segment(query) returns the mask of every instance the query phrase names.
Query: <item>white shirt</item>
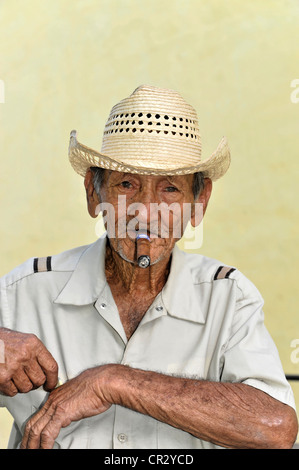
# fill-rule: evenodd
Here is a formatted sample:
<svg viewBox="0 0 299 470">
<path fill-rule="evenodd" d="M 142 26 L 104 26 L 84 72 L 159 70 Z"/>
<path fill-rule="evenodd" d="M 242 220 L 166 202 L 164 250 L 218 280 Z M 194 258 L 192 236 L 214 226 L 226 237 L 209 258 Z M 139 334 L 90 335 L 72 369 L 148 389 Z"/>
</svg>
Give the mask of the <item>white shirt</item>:
<svg viewBox="0 0 299 470">
<path fill-rule="evenodd" d="M 0 325 L 13 330 L 36 334 L 55 358 L 59 366 L 59 378 L 63 383 L 89 368 L 106 363 L 121 363 L 136 368 L 214 381 L 242 382 L 262 390 L 273 397 L 295 408 L 293 393 L 285 377 L 276 348 L 263 323 L 263 299 L 252 283 L 236 269 L 221 266 L 218 261 L 196 254 L 187 254 L 175 247 L 172 254 L 171 268 L 167 282 L 148 310 L 131 338 L 127 340 L 104 270 L 106 238 L 105 236 L 90 245 L 73 249 L 48 258 L 31 259 L 1 278 L 0 311 Z M 105 413 L 73 423 L 61 431 L 55 442 L 55 447 L 66 448 L 143 449 L 176 448 L 217 448 L 212 444 L 198 439 L 190 434 L 158 421 L 153 418 L 114 404 Z M 19 394 L 14 397 L 0 396 L 0 404 L 8 409 L 15 420 L 9 442 L 9 448 L 16 448 L 20 443 L 26 420 L 43 405 L 48 395 L 43 388 L 24 394 Z"/>
</svg>

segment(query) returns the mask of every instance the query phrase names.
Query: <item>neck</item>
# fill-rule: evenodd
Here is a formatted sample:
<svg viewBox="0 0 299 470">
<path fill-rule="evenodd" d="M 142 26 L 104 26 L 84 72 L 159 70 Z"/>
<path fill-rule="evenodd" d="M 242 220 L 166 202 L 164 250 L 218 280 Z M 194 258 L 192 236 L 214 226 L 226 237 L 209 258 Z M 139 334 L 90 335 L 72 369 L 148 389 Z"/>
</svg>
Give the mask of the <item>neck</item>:
<svg viewBox="0 0 299 470">
<path fill-rule="evenodd" d="M 147 268 L 141 268 L 137 265 L 123 259 L 110 245 L 109 240 L 107 240 L 105 263 L 105 270 L 107 281 L 110 285 L 117 285 L 120 290 L 129 293 L 149 293 L 155 296 L 161 291 L 167 280 L 170 267 L 170 256 Z"/>
</svg>

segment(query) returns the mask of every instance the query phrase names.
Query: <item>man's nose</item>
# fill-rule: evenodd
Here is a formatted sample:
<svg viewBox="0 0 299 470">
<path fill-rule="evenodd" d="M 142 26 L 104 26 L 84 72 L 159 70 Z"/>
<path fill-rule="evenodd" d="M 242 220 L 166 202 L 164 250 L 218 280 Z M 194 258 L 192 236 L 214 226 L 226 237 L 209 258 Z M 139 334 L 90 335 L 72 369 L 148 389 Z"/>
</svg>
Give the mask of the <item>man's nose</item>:
<svg viewBox="0 0 299 470">
<path fill-rule="evenodd" d="M 156 193 L 152 187 L 146 186 L 140 190 L 136 196 L 132 209 L 134 209 L 136 218 L 141 224 L 149 224 L 151 215 L 151 204 L 159 202 L 158 197 Z"/>
<path fill-rule="evenodd" d="M 141 187 L 139 191 L 137 196 L 138 200 L 138 202 L 145 204 L 143 205 L 147 205 L 153 202 L 158 202 L 158 196 L 157 192 L 155 188 L 152 184 L 145 184 L 145 185 Z"/>
</svg>

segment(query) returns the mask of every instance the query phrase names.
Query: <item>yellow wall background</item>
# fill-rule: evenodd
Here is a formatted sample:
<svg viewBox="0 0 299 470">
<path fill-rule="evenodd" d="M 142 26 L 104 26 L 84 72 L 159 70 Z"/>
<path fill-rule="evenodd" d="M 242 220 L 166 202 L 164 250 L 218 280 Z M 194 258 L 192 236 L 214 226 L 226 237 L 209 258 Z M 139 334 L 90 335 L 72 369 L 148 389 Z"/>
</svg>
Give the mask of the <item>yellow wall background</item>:
<svg viewBox="0 0 299 470">
<path fill-rule="evenodd" d="M 77 128 L 79 140 L 89 146 L 100 149 L 102 131 L 112 105 L 130 94 L 141 83 L 177 89 L 198 111 L 203 144 L 203 159 L 215 149 L 223 134 L 229 138 L 233 163 L 227 175 L 214 185 L 214 192 L 204 223 L 204 240 L 200 252 L 237 267 L 257 285 L 265 300 L 265 322 L 278 347 L 285 372 L 299 374 L 299 363 L 291 359 L 291 341 L 299 337 L 298 310 L 298 190 L 299 104 L 291 101 L 292 81 L 299 78 L 299 3 L 295 0 L 102 0 L 0 0 L 0 79 L 5 86 L 4 103 L 0 101 L 0 221 L 0 276 L 31 256 L 46 256 L 96 240 L 95 221 L 87 215 L 82 178 L 72 170 L 67 157 L 69 132 Z M 0 413 L 0 448 L 6 447 L 12 419 L 3 409 Z M 299 387 L 294 383 L 293 389 L 299 407 Z"/>
</svg>

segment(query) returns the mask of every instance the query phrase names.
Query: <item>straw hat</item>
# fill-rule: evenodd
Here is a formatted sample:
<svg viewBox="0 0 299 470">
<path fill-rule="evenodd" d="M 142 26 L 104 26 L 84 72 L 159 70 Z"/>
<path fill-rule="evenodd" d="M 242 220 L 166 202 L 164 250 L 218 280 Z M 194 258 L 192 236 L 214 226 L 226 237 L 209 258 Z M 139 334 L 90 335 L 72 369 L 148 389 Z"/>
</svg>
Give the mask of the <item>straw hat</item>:
<svg viewBox="0 0 299 470">
<path fill-rule="evenodd" d="M 89 167 L 99 167 L 123 172 L 136 173 L 146 175 L 178 175 L 189 174 L 202 171 L 205 177 L 215 180 L 224 175 L 230 165 L 230 153 L 226 138 L 223 137 L 214 153 L 205 160 L 201 160 L 201 142 L 196 111 L 176 91 L 143 85 L 139 87 L 127 98 L 121 101 L 113 107 L 105 126 L 101 151 L 94 150 L 78 142 L 76 136 L 76 131 L 71 132 L 69 151 L 69 159 L 75 171 L 84 177 Z"/>
</svg>

